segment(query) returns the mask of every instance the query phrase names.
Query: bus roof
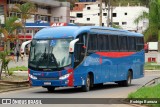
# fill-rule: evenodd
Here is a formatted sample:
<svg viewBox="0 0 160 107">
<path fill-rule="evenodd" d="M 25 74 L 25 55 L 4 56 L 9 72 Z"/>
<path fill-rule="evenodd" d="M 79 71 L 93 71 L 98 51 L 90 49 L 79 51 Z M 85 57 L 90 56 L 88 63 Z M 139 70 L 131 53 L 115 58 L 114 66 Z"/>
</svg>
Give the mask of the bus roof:
<svg viewBox="0 0 160 107">
<path fill-rule="evenodd" d="M 138 33 L 130 32 L 126 30 L 117 29 L 113 28 L 104 27 L 94 26 L 64 26 L 60 27 L 48 27 L 43 29 L 36 33 L 33 39 L 42 39 L 57 38 L 67 38 L 71 37 L 76 38 L 79 34 L 84 33 L 89 33 L 87 32 L 94 33 L 102 34 L 115 35 L 121 35 L 136 36 L 143 36 L 142 34 Z"/>
</svg>

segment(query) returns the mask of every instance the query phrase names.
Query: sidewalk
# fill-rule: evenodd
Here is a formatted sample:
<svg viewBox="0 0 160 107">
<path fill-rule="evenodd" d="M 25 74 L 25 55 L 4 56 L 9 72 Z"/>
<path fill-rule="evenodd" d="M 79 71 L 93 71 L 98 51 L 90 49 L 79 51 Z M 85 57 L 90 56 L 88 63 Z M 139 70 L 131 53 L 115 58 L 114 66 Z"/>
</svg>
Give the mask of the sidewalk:
<svg viewBox="0 0 160 107">
<path fill-rule="evenodd" d="M 26 66 L 27 68 L 28 64 L 28 56 L 25 56 L 22 62 L 21 57 L 19 57 L 19 61 L 17 63 L 17 57 L 16 56 L 14 57 L 15 61 L 10 61 L 8 67 L 10 68 L 18 66 Z"/>
</svg>

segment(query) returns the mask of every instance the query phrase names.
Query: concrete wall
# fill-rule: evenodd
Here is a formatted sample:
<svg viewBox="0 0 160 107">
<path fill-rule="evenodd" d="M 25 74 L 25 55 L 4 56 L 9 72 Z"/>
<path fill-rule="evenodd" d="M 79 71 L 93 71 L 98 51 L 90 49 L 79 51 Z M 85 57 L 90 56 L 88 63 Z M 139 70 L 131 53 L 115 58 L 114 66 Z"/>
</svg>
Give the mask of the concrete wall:
<svg viewBox="0 0 160 107">
<path fill-rule="evenodd" d="M 54 7 L 56 8 L 52 8 L 51 12 L 52 16 L 51 18 L 51 22 L 54 22 L 54 17 L 59 17 L 59 22 L 64 22 L 69 23 L 70 16 L 70 12 L 69 9 L 71 8 L 67 7 Z"/>
</svg>

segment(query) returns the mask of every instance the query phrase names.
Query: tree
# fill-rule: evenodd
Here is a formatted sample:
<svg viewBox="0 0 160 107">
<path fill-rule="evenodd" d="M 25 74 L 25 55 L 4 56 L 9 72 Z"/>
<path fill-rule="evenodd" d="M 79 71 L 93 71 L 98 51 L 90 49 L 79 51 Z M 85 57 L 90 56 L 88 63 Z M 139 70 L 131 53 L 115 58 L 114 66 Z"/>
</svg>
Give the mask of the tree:
<svg viewBox="0 0 160 107">
<path fill-rule="evenodd" d="M 27 2 L 23 4 L 15 4 L 15 5 L 11 10 L 15 12 L 21 13 L 21 21 L 23 25 L 23 30 L 24 36 L 26 32 L 25 23 L 26 25 L 26 20 L 30 18 L 31 18 L 31 14 L 34 14 L 36 12 L 36 8 L 34 4 L 30 2 Z"/>
<path fill-rule="evenodd" d="M 121 29 L 123 28 L 119 25 L 117 25 L 113 23 L 112 22 L 112 27 L 114 28 Z"/>
<path fill-rule="evenodd" d="M 3 70 L 4 70 L 6 75 L 9 75 L 9 72 L 8 65 L 11 59 L 11 58 L 8 57 L 9 52 L 7 51 L 2 51 L 4 52 L 0 52 L 0 59 L 1 63 L 0 76 L 0 81 L 1 79 L 1 75 Z"/>
<path fill-rule="evenodd" d="M 160 42 L 160 0 L 150 0 L 149 3 L 149 13 L 145 12 L 145 11 L 134 20 L 134 23 L 137 24 L 144 19 L 148 19 L 149 21 L 149 25 L 146 31 L 144 32 L 145 38 L 146 41 L 154 35 L 158 36 L 157 37 L 157 41 Z"/>
<path fill-rule="evenodd" d="M 6 18 L 5 24 L 0 28 L 0 33 L 1 33 L 5 36 L 3 37 L 4 43 L 4 47 L 5 51 L 9 50 L 8 48 L 7 50 L 7 45 L 10 45 L 9 43 L 7 44 L 7 42 L 13 42 L 18 39 L 17 35 L 16 34 L 16 29 L 23 27 L 22 26 L 21 22 L 18 22 L 18 18 L 16 17 L 8 17 L 10 18 Z"/>
<path fill-rule="evenodd" d="M 21 22 L 18 22 L 18 18 L 16 17 L 8 17 L 10 18 L 6 18 L 5 24 L 0 28 L 0 34 L 1 32 L 4 36 L 3 38 L 5 45 L 5 47 L 4 52 L 0 52 L 1 70 L 0 68 L 0 80 L 1 78 L 2 70 L 4 69 L 7 75 L 7 70 L 9 73 L 8 69 L 8 65 L 11 59 L 8 57 L 9 51 L 7 50 L 10 50 L 6 48 L 8 44 L 9 45 L 11 45 L 6 43 L 9 42 L 13 42 L 18 39 L 17 35 L 16 34 L 16 29 L 21 28 L 22 26 Z"/>
</svg>

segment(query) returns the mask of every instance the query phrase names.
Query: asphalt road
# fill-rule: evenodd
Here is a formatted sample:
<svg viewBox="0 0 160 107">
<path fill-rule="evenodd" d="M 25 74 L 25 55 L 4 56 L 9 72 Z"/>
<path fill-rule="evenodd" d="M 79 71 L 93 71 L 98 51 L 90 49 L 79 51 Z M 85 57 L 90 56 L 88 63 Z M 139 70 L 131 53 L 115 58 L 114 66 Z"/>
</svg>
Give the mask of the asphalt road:
<svg viewBox="0 0 160 107">
<path fill-rule="evenodd" d="M 132 85 L 129 87 L 120 87 L 116 84 L 112 83 L 105 84 L 104 86 L 100 87 L 93 88 L 91 91 L 87 92 L 82 92 L 80 88 L 57 88 L 54 93 L 48 93 L 46 89 L 39 87 L 22 90 L 10 92 L 0 93 L 0 98 L 126 98 L 128 94 L 128 93 L 136 91 L 139 88 L 146 83 L 154 78 L 158 77 L 160 76 L 160 72 L 146 72 L 144 77 L 139 79 L 136 79 L 132 81 Z M 109 107 L 130 107 L 130 105 L 126 105 L 122 104 L 118 105 L 112 104 L 106 104 L 108 105 L 100 104 L 102 105 L 97 104 L 93 105 L 93 104 L 84 105 L 84 106 L 91 107 L 104 107 L 102 106 Z M 64 104 L 60 105 L 54 105 L 55 107 L 59 106 L 72 107 L 82 107 L 83 105 L 84 104 L 76 105 L 72 105 L 67 104 L 63 105 Z M 49 107 L 52 105 L 46 105 Z M 17 105 L 15 106 L 17 107 Z M 53 107 L 53 105 L 51 106 Z"/>
</svg>

